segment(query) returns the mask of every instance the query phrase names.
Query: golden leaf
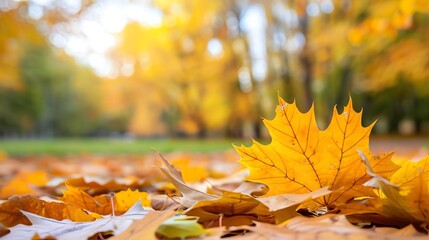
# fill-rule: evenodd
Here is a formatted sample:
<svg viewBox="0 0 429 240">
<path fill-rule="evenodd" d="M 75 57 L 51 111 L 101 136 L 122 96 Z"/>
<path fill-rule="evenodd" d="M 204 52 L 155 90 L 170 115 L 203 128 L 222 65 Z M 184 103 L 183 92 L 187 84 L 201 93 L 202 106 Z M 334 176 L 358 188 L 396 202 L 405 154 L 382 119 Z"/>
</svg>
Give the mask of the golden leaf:
<svg viewBox="0 0 429 240">
<path fill-rule="evenodd" d="M 115 205 L 114 203 L 115 209 L 115 213 L 116 211 L 121 212 L 125 212 L 131 207 L 139 200 L 141 200 L 143 206 L 149 207 L 151 205 L 151 201 L 148 197 L 148 193 L 137 190 L 132 191 L 131 189 L 127 189 L 129 190 L 119 192 L 115 194 L 114 199 Z"/>
<path fill-rule="evenodd" d="M 66 187 L 67 189 L 63 191 L 63 196 L 58 198 L 62 201 L 87 210 L 93 212 L 103 215 L 107 215 L 112 213 L 112 208 L 108 197 L 101 197 L 95 198 L 91 196 L 82 190 L 73 186 L 66 182 Z"/>
<path fill-rule="evenodd" d="M 66 184 L 67 190 L 63 190 L 63 196 L 59 198 L 61 200 L 65 202 L 73 205 L 87 210 L 93 212 L 104 215 L 112 214 L 112 206 L 110 196 L 106 195 L 102 195 L 94 197 L 91 196 L 84 191 L 71 185 L 67 181 Z M 142 206 L 150 206 L 150 201 L 148 198 L 148 194 L 144 192 L 139 192 L 138 190 L 132 191 L 129 189 L 115 194 L 113 199 L 114 203 L 115 214 L 119 215 L 124 213 L 140 199 L 142 202 Z"/>
<path fill-rule="evenodd" d="M 372 189 L 361 185 L 370 178 L 366 173 L 365 164 L 361 163 L 360 156 L 356 149 L 362 150 L 370 159 L 371 164 L 375 165 L 374 171 L 378 171 L 386 177 L 397 169 L 390 159 L 391 155 L 387 154 L 378 158 L 373 158 L 370 153 L 369 146 L 369 136 L 374 123 L 365 128 L 361 124 L 362 112 L 355 112 L 352 106 L 352 100 L 350 99 L 342 114 L 339 114 L 335 107 L 331 122 L 326 130 L 320 131 L 316 124 L 313 105 L 307 113 L 301 113 L 297 108 L 295 103 L 289 104 L 279 97 L 279 105 L 276 110 L 276 117 L 272 120 L 263 120 L 273 140 L 266 146 L 254 141 L 252 147 L 234 146 L 241 157 L 240 162 L 250 170 L 250 174 L 247 180 L 266 184 L 270 189 L 267 195 L 277 195 L 287 193 L 308 193 L 327 186 L 333 192 L 322 199 L 315 200 L 319 206 L 340 205 L 354 197 L 372 195 Z"/>
<path fill-rule="evenodd" d="M 429 159 L 429 155 L 423 159 L 417 162 L 411 161 L 400 161 L 401 168 L 391 176 L 391 180 L 389 181 L 373 171 L 366 156 L 361 153 L 362 160 L 366 165 L 368 173 L 372 178 L 364 185 L 380 188 L 379 198 L 370 199 L 363 204 L 363 207 L 359 207 L 360 204 L 353 204 L 352 208 L 357 208 L 357 211 L 348 208 L 341 212 L 351 212 L 357 220 L 365 219 L 365 215 L 358 216 L 359 214 L 372 213 L 379 215 L 378 217 L 370 219 L 370 222 L 399 227 L 404 227 L 411 224 L 419 228 L 419 230 L 425 231 L 429 225 L 429 204 L 427 200 L 429 197 L 429 168 L 428 163 Z"/>
<path fill-rule="evenodd" d="M 415 220 L 411 222 L 416 222 L 425 223 L 427 227 L 429 223 L 429 155 L 417 162 L 410 161 L 404 162 L 396 173 L 392 175 L 390 181 L 399 187 L 399 193 L 405 201 L 406 206 L 403 210 L 407 211 Z M 390 201 L 397 201 L 397 199 L 391 199 L 387 196 L 387 206 L 391 205 Z"/>
</svg>

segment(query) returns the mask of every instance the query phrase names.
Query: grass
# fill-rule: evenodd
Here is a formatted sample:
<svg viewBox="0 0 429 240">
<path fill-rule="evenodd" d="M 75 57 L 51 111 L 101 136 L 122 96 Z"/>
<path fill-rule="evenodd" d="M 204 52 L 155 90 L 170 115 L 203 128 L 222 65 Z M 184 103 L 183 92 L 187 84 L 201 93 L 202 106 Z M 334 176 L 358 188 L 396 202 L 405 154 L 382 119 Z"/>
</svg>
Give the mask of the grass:
<svg viewBox="0 0 429 240">
<path fill-rule="evenodd" d="M 211 152 L 229 150 L 233 150 L 232 143 L 239 144 L 244 142 L 240 140 L 222 139 L 138 139 L 134 140 L 124 139 L 4 139 L 0 141 L 0 151 L 4 151 L 11 156 L 36 155 L 55 155 L 78 154 L 86 153 L 107 154 L 143 154 L 158 151 L 164 153 L 176 151 L 199 152 Z"/>
</svg>

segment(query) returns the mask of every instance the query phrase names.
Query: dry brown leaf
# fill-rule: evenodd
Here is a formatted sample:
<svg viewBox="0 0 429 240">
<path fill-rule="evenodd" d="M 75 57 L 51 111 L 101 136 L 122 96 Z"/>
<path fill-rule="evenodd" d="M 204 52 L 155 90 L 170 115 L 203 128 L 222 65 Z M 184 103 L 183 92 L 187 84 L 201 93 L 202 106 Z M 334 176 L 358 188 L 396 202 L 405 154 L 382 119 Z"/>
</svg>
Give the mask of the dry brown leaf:
<svg viewBox="0 0 429 240">
<path fill-rule="evenodd" d="M 277 240 L 289 239 L 294 240 L 307 239 L 330 240 L 334 239 L 339 240 L 353 240 L 357 239 L 362 240 L 376 240 L 380 239 L 391 240 L 401 240 L 405 238 L 412 240 L 420 240 L 427 239 L 427 236 L 418 232 L 411 227 L 404 230 L 400 230 L 392 228 L 386 229 L 361 229 L 349 223 L 344 215 L 332 215 L 328 214 L 321 217 L 314 218 L 298 217 L 291 220 L 287 226 L 282 226 L 256 222 L 254 227 L 248 226 L 242 226 L 230 229 L 243 229 L 251 231 L 251 233 L 246 233 L 242 239 L 264 239 Z M 230 239 L 241 239 L 234 237 Z"/>
<path fill-rule="evenodd" d="M 67 179 L 68 183 L 73 186 L 79 188 L 83 190 L 88 190 L 92 194 L 99 194 L 119 191 L 125 189 L 131 188 L 135 188 L 142 185 L 138 178 L 134 177 L 118 178 L 107 178 L 109 179 L 98 177 L 93 177 L 85 176 L 77 178 L 71 178 Z"/>
<path fill-rule="evenodd" d="M 173 166 L 161 155 L 160 156 L 164 164 L 161 168 L 162 171 L 169 180 L 173 183 L 183 196 L 181 199 L 181 204 L 187 208 L 189 208 L 193 206 L 200 201 L 209 200 L 214 200 L 220 197 L 213 195 L 205 193 L 194 188 L 185 183 L 182 176 L 181 172 Z"/>
<path fill-rule="evenodd" d="M 28 219 L 24 216 L 20 210 L 22 210 L 39 215 L 45 217 L 59 220 L 68 219 L 75 221 L 82 222 L 92 221 L 96 219 L 81 209 L 77 207 L 67 204 L 55 202 L 47 202 L 40 199 L 34 196 L 26 195 L 28 196 L 17 196 L 9 198 L 8 200 L 0 205 L 0 222 L 5 226 L 9 227 L 14 226 L 18 224 L 24 224 L 29 225 L 30 223 Z"/>
<path fill-rule="evenodd" d="M 199 222 L 206 226 L 235 226 L 252 224 L 254 220 L 274 223 L 275 220 L 273 215 L 266 206 L 253 197 L 235 192 L 224 191 L 222 197 L 217 199 L 200 201 L 191 208 L 185 212 L 188 215 L 199 217 Z"/>
<path fill-rule="evenodd" d="M 100 218 L 90 222 L 77 222 L 66 219 L 61 221 L 55 219 L 49 218 L 23 211 L 22 212 L 29 220 L 31 222 L 30 226 L 20 224 L 10 228 L 10 233 L 5 236 L 9 239 L 31 239 L 36 233 L 41 237 L 38 239 L 44 239 L 51 236 L 57 239 L 87 239 L 95 235 L 104 233 L 115 234 L 119 234 L 126 230 L 133 222 L 135 220 L 141 219 L 150 212 L 142 208 L 140 200 L 138 201 L 124 214 L 120 216 L 114 216 L 110 215 L 106 216 L 101 216 Z"/>
<path fill-rule="evenodd" d="M 332 192 L 328 190 L 328 186 L 309 193 L 297 194 L 285 194 L 273 196 L 256 198 L 259 201 L 268 207 L 270 211 L 276 211 L 290 207 L 295 206 L 297 206 L 308 200 L 317 198 L 331 193 Z"/>
<path fill-rule="evenodd" d="M 136 240 L 140 239 L 153 240 L 157 239 L 155 233 L 160 224 L 169 218 L 175 215 L 176 212 L 172 210 L 167 210 L 163 211 L 157 211 L 159 212 L 152 211 L 147 214 L 143 219 L 134 221 L 130 227 L 122 233 L 109 239 L 116 240 L 126 239 L 129 240 Z"/>
</svg>

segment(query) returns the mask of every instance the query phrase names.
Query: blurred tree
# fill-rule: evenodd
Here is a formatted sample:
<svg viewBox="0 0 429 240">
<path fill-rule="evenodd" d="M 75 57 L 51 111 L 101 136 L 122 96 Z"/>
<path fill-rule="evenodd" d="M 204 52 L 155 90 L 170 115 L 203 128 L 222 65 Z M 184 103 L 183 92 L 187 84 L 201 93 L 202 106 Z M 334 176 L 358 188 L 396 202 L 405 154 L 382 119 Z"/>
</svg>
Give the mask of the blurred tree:
<svg viewBox="0 0 429 240">
<path fill-rule="evenodd" d="M 234 83 L 237 77 L 238 58 L 233 54 L 231 43 L 227 37 L 225 21 L 221 16 L 226 9 L 222 2 L 180 1 L 166 2 L 160 1 L 155 3 L 163 10 L 165 22 L 162 27 L 156 28 L 145 27 L 137 23 L 129 23 L 122 33 L 121 42 L 114 57 L 122 69 L 131 64 L 132 72 L 121 78 L 128 78 L 127 82 L 133 86 L 131 93 L 133 97 L 130 103 L 133 107 L 133 116 L 130 123 L 130 132 L 141 135 L 161 135 L 167 132 L 171 135 L 192 135 L 205 136 L 209 130 L 211 133 L 222 132 L 229 117 L 233 112 L 228 105 L 233 97 Z"/>
<path fill-rule="evenodd" d="M 170 135 L 175 136 L 196 136 L 228 134 L 232 136 L 261 136 L 260 116 L 270 118 L 277 94 L 285 96 L 288 101 L 295 99 L 304 111 L 315 99 L 320 126 L 326 125 L 331 113 L 326 111 L 336 104 L 342 105 L 351 93 L 358 104 L 362 103 L 372 116 L 386 118 L 391 131 L 397 130 L 404 118 L 416 119 L 416 130 L 421 129 L 429 114 L 425 107 L 429 93 L 424 86 L 429 80 L 428 59 L 429 49 L 426 43 L 429 36 L 429 3 L 425 0 L 352 1 L 348 0 L 263 1 L 259 0 L 214 1 L 182 0 L 156 0 L 149 3 L 136 1 L 123 1 L 119 5 L 113 1 L 56 1 L 49 3 L 4 1 L 12 5 L 11 10 L 3 11 L 4 5 L 0 5 L 0 51 L 0 90 L 5 101 L 0 103 L 0 118 L 6 128 L 29 132 L 34 127 L 37 131 L 52 134 L 79 134 L 117 132 L 148 136 Z M 105 79 L 101 80 L 66 56 L 61 48 L 81 61 L 89 64 Z M 160 22 L 154 25 L 143 23 L 140 12 L 151 14 L 156 12 Z M 49 50 L 44 38 L 61 49 Z M 138 14 L 125 7 L 120 11 L 121 4 L 136 7 Z M 395 107 L 388 100 L 393 98 L 399 103 Z M 22 106 L 19 110 L 9 113 L 16 106 Z M 89 129 L 97 123 L 101 124 L 94 130 Z M 115 16 L 116 22 L 109 20 L 108 16 Z M 95 42 L 86 35 L 95 35 Z M 104 67 L 102 75 L 98 70 Z M 121 16 L 125 12 L 131 16 Z"/>
<path fill-rule="evenodd" d="M 17 66 L 21 56 L 24 53 L 23 46 L 28 45 L 41 45 L 45 43 L 44 37 L 37 31 L 36 27 L 21 16 L 18 10 L 12 10 L 7 12 L 3 12 L 0 9 L 0 82 L 0 88 L 10 89 L 15 90 L 22 89 L 23 85 L 20 80 Z"/>
<path fill-rule="evenodd" d="M 72 61 L 68 62 L 54 55 L 52 51 L 48 47 L 39 48 L 27 48 L 25 56 L 22 59 L 20 65 L 20 71 L 22 79 L 25 83 L 26 88 L 22 94 L 26 96 L 32 96 L 28 104 L 36 109 L 35 111 L 34 133 L 44 136 L 67 135 L 81 135 L 89 132 L 94 127 L 94 123 L 97 121 L 97 109 L 96 105 L 97 93 L 92 90 L 91 95 L 80 92 L 91 86 L 97 86 L 97 80 L 90 74 L 86 73 L 77 66 Z M 85 78 L 84 83 L 78 75 L 79 73 L 83 74 Z M 79 84 L 85 84 L 78 91 Z"/>
<path fill-rule="evenodd" d="M 100 85 L 92 71 L 75 63 L 74 59 L 60 51 L 54 52 L 32 21 L 28 21 L 23 14 L 26 5 L 0 13 L 0 47 L 1 51 L 0 62 L 0 135 L 43 135 L 47 136 L 58 135 L 80 135 L 89 133 L 99 119 L 97 92 L 92 91 Z"/>
</svg>

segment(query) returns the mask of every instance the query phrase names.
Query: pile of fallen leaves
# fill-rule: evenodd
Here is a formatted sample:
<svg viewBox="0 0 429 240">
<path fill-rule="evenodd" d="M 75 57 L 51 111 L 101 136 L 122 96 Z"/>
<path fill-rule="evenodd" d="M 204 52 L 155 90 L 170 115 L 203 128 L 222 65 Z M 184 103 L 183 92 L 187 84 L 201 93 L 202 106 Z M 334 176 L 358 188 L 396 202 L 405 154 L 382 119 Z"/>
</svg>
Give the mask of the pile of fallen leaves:
<svg viewBox="0 0 429 240">
<path fill-rule="evenodd" d="M 313 107 L 306 113 L 300 112 L 294 103 L 290 104 L 280 99 L 274 120 L 263 120 L 272 138 L 271 143 L 264 145 L 254 141 L 252 147 L 234 146 L 240 157 L 241 168 L 237 163 L 235 153 L 227 153 L 208 157 L 196 156 L 158 155 L 155 160 L 137 156 L 113 160 L 105 156 L 100 156 L 89 165 L 84 155 L 79 159 L 54 161 L 47 156 L 37 160 L 33 170 L 21 168 L 31 161 L 27 159 L 12 160 L 4 156 L 2 161 L 0 195 L 4 200 L 0 206 L 0 233 L 3 239 L 36 239 L 40 238 L 69 239 L 167 239 L 171 238 L 240 239 L 329 239 L 333 237 L 343 239 L 428 239 L 429 217 L 429 156 L 417 161 L 394 157 L 392 152 L 373 157 L 369 148 L 369 136 L 374 123 L 366 127 L 361 124 L 362 113 L 353 110 L 351 99 L 341 114 L 335 108 L 330 125 L 323 132 L 317 127 Z"/>
</svg>

